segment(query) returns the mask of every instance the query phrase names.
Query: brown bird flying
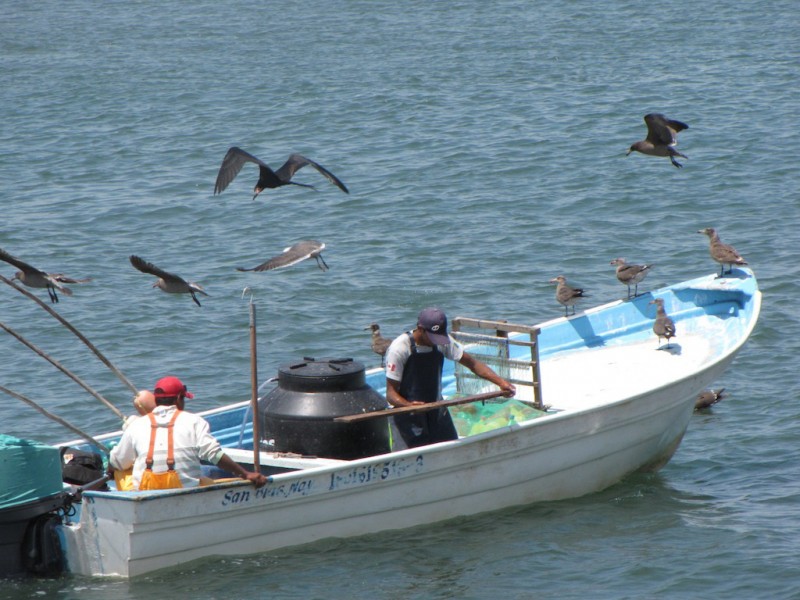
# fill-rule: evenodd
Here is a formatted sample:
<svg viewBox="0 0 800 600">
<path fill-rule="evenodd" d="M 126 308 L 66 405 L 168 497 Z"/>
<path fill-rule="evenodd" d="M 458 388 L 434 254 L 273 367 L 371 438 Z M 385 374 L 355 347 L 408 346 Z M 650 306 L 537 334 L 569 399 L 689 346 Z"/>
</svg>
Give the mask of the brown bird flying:
<svg viewBox="0 0 800 600">
<path fill-rule="evenodd" d="M 689 158 L 674 149 L 677 144 L 677 133 L 690 127 L 679 121 L 669 119 L 662 114 L 649 113 L 644 118 L 648 131 L 646 139 L 638 141 L 631 145 L 626 155 L 630 155 L 634 151 L 652 156 L 669 157 L 673 165 L 679 168 L 684 166 L 675 160 L 675 155 L 684 158 Z"/>
</svg>

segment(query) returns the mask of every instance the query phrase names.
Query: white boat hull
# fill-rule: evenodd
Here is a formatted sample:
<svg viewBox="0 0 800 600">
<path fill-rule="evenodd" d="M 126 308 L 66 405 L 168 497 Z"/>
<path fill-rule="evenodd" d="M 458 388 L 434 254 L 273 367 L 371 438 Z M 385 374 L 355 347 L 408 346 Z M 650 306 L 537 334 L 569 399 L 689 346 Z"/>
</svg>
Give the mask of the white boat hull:
<svg viewBox="0 0 800 600">
<path fill-rule="evenodd" d="M 352 461 L 307 461 L 300 469 L 272 476 L 266 487 L 257 490 L 243 481 L 193 489 L 156 492 L 86 492 L 79 521 L 62 529 L 70 571 L 87 575 L 135 576 L 211 555 L 244 555 L 307 543 L 330 537 L 347 537 L 415 526 L 514 506 L 575 497 L 602 490 L 636 470 L 657 470 L 669 460 L 681 441 L 693 411 L 696 395 L 718 379 L 752 331 L 758 314 L 760 293 L 751 293 L 750 317 L 737 319 L 735 307 L 711 318 L 701 327 L 678 321 L 680 345 L 673 340 L 673 350 L 659 349 L 652 333 L 621 346 L 609 341 L 582 352 L 558 352 L 541 362 L 545 401 L 555 408 L 544 416 L 459 440 Z M 735 338 L 718 338 L 726 331 L 738 328 Z M 625 376 L 633 367 L 629 393 Z M 276 458 L 264 453 L 262 465 Z"/>
</svg>

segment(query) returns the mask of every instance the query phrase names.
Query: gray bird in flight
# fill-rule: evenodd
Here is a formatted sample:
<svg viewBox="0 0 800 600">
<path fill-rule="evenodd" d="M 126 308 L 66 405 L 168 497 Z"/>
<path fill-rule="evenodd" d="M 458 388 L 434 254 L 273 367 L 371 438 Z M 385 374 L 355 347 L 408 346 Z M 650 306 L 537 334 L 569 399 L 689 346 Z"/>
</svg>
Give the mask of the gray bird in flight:
<svg viewBox="0 0 800 600">
<path fill-rule="evenodd" d="M 139 271 L 156 276 L 159 279 L 154 283 L 152 287 L 157 287 L 163 291 L 169 293 L 189 293 L 197 306 L 202 306 L 195 293 L 199 293 L 208 296 L 204 289 L 199 284 L 187 281 L 177 275 L 170 273 L 135 255 L 130 255 L 130 263 Z"/>
<path fill-rule="evenodd" d="M 222 193 L 235 178 L 245 164 L 249 162 L 259 166 L 259 178 L 254 188 L 254 200 L 264 189 L 273 189 L 290 184 L 315 189 L 312 185 L 291 181 L 296 171 L 309 164 L 345 193 L 349 193 L 347 187 L 334 175 L 319 164 L 297 153 L 291 154 L 288 159 L 277 171 L 273 171 L 266 163 L 253 155 L 237 147 L 231 147 L 227 152 L 223 160 L 215 184 L 214 195 Z"/>
<path fill-rule="evenodd" d="M 662 157 L 669 157 L 673 165 L 678 168 L 684 166 L 675 160 L 676 156 L 689 159 L 688 157 L 674 149 L 677 144 L 677 133 L 690 127 L 679 121 L 669 119 L 662 114 L 649 113 L 644 118 L 648 131 L 646 139 L 638 141 L 631 145 L 626 155 L 630 155 L 634 151 L 642 153 L 646 155 Z"/>
<path fill-rule="evenodd" d="M 321 270 L 325 271 L 329 268 L 321 255 L 326 246 L 324 243 L 313 240 L 304 240 L 284 249 L 282 253 L 253 268 L 247 268 L 237 267 L 237 271 L 262 271 L 273 270 L 288 267 L 310 258 L 314 258 Z"/>
<path fill-rule="evenodd" d="M 26 286 L 33 288 L 43 288 L 47 290 L 50 299 L 53 304 L 59 302 L 58 296 L 56 290 L 63 292 L 66 296 L 72 296 L 72 291 L 61 284 L 79 284 L 91 281 L 91 278 L 79 279 L 71 278 L 59 273 L 46 273 L 20 260 L 0 248 L 0 259 L 11 264 L 19 269 L 14 275 L 14 279 L 16 279 Z"/>
</svg>

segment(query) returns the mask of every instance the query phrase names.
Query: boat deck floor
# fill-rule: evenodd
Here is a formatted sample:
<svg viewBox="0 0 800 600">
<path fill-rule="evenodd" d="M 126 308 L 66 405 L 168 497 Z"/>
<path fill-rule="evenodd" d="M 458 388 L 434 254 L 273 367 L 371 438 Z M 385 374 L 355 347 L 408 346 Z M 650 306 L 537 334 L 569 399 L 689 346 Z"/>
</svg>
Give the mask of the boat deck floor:
<svg viewBox="0 0 800 600">
<path fill-rule="evenodd" d="M 663 340 L 659 346 L 654 336 L 641 342 L 616 346 L 603 346 L 579 352 L 567 352 L 544 359 L 540 364 L 543 402 L 554 410 L 577 410 L 604 404 L 614 399 L 624 398 L 669 384 L 690 370 L 696 370 L 697 364 L 707 361 L 711 354 L 711 341 L 705 336 L 687 334 L 671 340 L 669 346 Z"/>
</svg>

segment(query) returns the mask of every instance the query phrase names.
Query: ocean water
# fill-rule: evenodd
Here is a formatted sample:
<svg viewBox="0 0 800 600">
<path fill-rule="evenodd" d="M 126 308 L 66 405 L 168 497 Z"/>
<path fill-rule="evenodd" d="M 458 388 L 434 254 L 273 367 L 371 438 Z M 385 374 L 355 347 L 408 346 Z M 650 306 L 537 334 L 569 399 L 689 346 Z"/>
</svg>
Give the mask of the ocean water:
<svg viewBox="0 0 800 600">
<path fill-rule="evenodd" d="M 763 317 L 748 344 L 719 383 L 730 395 L 708 413 L 696 415 L 674 459 L 656 475 L 635 475 L 598 494 L 419 528 L 241 558 L 210 559 L 129 581 L 69 577 L 0 582 L 0 598 L 129 599 L 165 596 L 204 598 L 800 598 L 800 406 L 797 390 L 800 344 L 797 247 L 800 242 L 800 162 L 796 148 L 800 54 L 800 5 L 793 1 L 641 3 L 628 0 L 593 2 L 407 2 L 311 0 L 300 5 L 270 2 L 7 2 L 0 23 L 0 248 L 44 270 L 93 279 L 56 307 L 139 387 L 149 387 L 165 373 L 178 374 L 196 395 L 192 409 L 207 409 L 250 396 L 248 306 L 242 290 L 249 287 L 257 307 L 259 378 L 302 356 L 348 356 L 374 366 L 366 326 L 375 320 L 390 337 L 412 326 L 420 307 L 438 304 L 450 314 L 533 323 L 561 315 L 550 279 L 561 273 L 591 294 L 584 307 L 623 296 L 609 261 L 616 257 L 657 264 L 644 289 L 714 272 L 702 227 L 713 226 L 749 260 L 764 293 Z M 0 382 L 92 434 L 119 427 L 114 413 L 5 333 L 0 336 Z M 0 284 L 0 319 L 79 375 L 128 414 L 130 392 L 82 344 L 34 303 Z M 276 168 L 293 152 L 301 152 L 335 173 L 352 191 L 346 196 L 307 166 L 295 178 L 318 189 L 290 186 L 251 198 L 258 171 L 249 164 L 222 195 L 212 195 L 216 173 L 228 146 L 239 145 Z M 625 150 L 645 135 L 644 113 L 662 112 L 691 126 L 679 136 L 684 168 Z M 55 444 L 75 436 L 10 396 L 0 404 L 4 432 Z M 269 273 L 241 273 L 302 238 L 325 241 L 328 273 L 309 262 Z M 127 261 L 132 253 L 205 286 L 200 308 L 187 297 L 163 294 Z M 11 278 L 15 268 L 2 263 L 0 273 Z"/>
</svg>

